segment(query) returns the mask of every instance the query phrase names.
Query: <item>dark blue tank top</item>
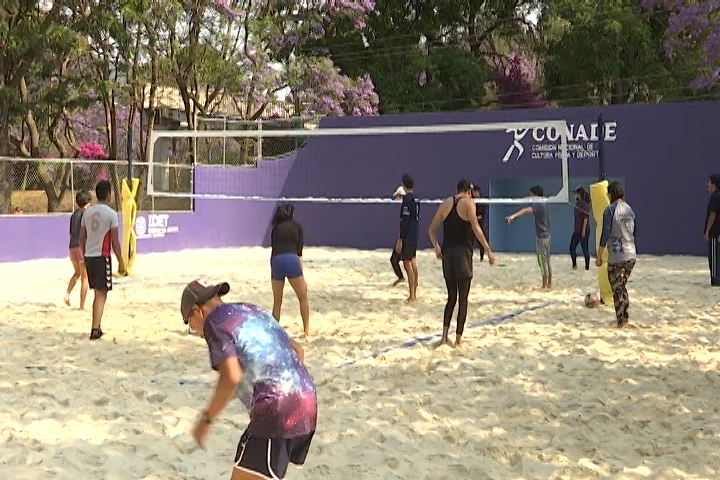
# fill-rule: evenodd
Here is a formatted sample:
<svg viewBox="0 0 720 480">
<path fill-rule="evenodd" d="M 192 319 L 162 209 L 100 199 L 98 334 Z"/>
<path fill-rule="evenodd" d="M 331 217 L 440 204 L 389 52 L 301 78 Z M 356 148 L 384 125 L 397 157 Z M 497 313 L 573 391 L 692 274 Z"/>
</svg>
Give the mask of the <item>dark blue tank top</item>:
<svg viewBox="0 0 720 480">
<path fill-rule="evenodd" d="M 453 247 L 465 247 L 473 250 L 474 233 L 470 222 L 462 219 L 457 212 L 457 205 L 460 199 L 453 196 L 453 206 L 450 212 L 443 222 L 443 237 L 442 250 Z"/>
</svg>

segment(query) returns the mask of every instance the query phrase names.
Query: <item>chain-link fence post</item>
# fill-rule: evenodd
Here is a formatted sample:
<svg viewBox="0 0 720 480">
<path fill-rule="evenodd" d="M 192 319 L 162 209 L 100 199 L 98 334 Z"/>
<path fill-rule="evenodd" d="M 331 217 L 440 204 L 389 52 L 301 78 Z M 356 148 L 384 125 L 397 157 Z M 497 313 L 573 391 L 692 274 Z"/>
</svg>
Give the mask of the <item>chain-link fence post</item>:
<svg viewBox="0 0 720 480">
<path fill-rule="evenodd" d="M 257 142 L 256 162 L 256 166 L 263 158 L 263 139 L 262 135 L 263 125 L 263 121 L 260 117 L 257 121 L 257 128 L 258 134 L 256 142 Z"/>
</svg>

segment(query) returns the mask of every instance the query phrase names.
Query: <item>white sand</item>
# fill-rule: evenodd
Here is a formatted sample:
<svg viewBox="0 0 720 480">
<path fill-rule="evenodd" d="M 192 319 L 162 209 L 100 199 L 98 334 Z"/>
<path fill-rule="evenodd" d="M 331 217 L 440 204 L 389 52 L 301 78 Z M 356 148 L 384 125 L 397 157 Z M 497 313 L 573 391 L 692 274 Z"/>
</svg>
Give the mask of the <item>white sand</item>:
<svg viewBox="0 0 720 480">
<path fill-rule="evenodd" d="M 304 471 L 289 470 L 288 479 L 492 479 L 599 478 L 638 479 L 720 478 L 720 379 L 717 350 L 720 333 L 720 290 L 710 288 L 705 259 L 685 257 L 641 257 L 630 283 L 632 328 L 620 331 L 608 327 L 614 317 L 610 307 L 591 310 L 582 306 L 583 294 L 595 288 L 595 270 L 572 272 L 567 256 L 554 256 L 555 290 L 540 293 L 538 268 L 531 256 L 503 256 L 495 269 L 477 262 L 468 323 L 480 321 L 551 300 L 560 303 L 490 326 L 468 329 L 463 350 L 418 345 L 338 369 L 333 365 L 419 336 L 440 332 L 445 290 L 439 264 L 428 251 L 419 254 L 421 300 L 414 306 L 404 305 L 405 287 L 387 288 L 393 277 L 386 252 L 308 248 L 305 255 L 315 338 L 307 346 L 308 364 L 318 386 L 320 399 L 319 429 Z M 231 300 L 252 301 L 270 310 L 268 249 L 236 249 L 139 256 L 133 276 L 119 281 L 109 299 L 103 325 L 106 335 L 100 342 L 88 342 L 89 314 L 67 308 L 61 301 L 71 266 L 68 260 L 48 260 L 1 265 L 3 308 L 0 323 L 0 478 L 9 480 L 228 479 L 235 447 L 248 416 L 240 404 L 232 403 L 212 434 L 208 451 L 191 451 L 190 427 L 212 392 L 208 385 L 179 385 L 180 378 L 213 381 L 203 340 L 186 334 L 177 311 L 182 286 L 196 274 L 232 282 Z M 289 289 L 282 322 L 294 336 L 301 332 L 297 302 Z"/>
</svg>

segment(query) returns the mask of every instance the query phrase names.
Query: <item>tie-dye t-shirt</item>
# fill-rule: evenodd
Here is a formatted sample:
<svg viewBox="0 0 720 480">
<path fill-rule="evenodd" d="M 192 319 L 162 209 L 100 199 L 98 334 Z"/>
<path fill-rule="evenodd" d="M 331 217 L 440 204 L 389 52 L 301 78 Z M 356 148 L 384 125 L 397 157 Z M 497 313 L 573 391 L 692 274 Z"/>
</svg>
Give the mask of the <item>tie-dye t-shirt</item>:
<svg viewBox="0 0 720 480">
<path fill-rule="evenodd" d="M 248 382 L 251 395 L 242 395 L 243 383 L 238 387 L 238 397 L 245 405 L 250 413 L 249 433 L 264 438 L 291 438 L 308 434 L 316 430 L 317 404 L 316 390 L 309 373 L 292 348 L 289 337 L 283 328 L 271 315 L 255 305 L 244 303 L 227 303 L 217 307 L 206 319 L 203 332 L 209 348 L 210 360 L 213 369 L 217 370 L 222 362 L 229 358 L 237 358 L 244 372 L 243 382 Z"/>
</svg>

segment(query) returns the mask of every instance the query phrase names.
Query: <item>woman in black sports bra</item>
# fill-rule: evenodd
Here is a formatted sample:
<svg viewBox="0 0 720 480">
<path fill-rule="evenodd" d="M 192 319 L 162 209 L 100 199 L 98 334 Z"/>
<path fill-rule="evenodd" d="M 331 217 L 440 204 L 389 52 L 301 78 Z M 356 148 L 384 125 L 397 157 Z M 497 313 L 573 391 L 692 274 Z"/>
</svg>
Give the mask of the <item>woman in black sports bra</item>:
<svg viewBox="0 0 720 480">
<path fill-rule="evenodd" d="M 467 314 L 468 298 L 473 275 L 473 264 L 472 259 L 474 242 L 476 237 L 487 253 L 489 262 L 492 266 L 497 261 L 478 223 L 474 204 L 471 198 L 472 184 L 466 180 L 461 180 L 457 187 L 457 194 L 443 202 L 438 209 L 429 229 L 430 240 L 435 249 L 437 257 L 442 259 L 442 266 L 448 295 L 443 317 L 443 334 L 438 346 L 446 343 L 452 346 L 448 336 L 453 311 L 457 302 L 458 306 L 455 347 L 460 345 Z M 443 240 L 442 247 L 439 246 L 435 233 L 441 221 L 443 224 Z"/>
</svg>

